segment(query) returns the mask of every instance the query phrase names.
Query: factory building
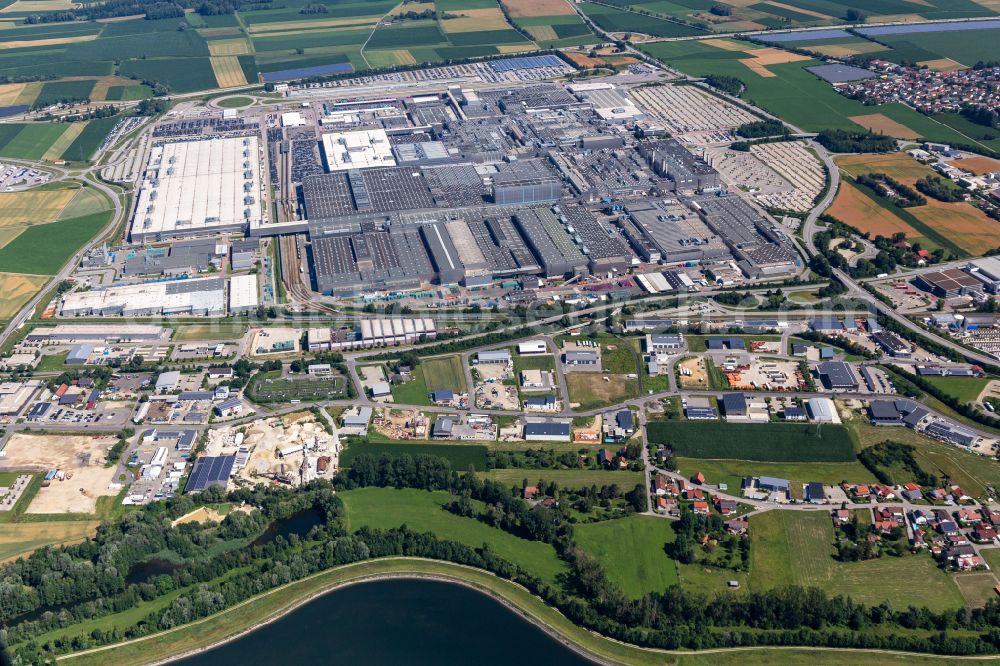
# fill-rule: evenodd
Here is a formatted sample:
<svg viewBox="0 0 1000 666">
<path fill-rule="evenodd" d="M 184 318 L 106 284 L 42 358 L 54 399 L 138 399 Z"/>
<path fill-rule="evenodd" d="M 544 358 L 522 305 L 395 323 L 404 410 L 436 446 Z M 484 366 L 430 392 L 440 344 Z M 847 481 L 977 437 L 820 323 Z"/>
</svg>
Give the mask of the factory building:
<svg viewBox="0 0 1000 666">
<path fill-rule="evenodd" d="M 531 208 L 518 210 L 514 215 L 514 222 L 542 267 L 542 274 L 546 277 L 557 277 L 566 275 L 581 274 L 587 270 L 588 260 L 567 230 L 568 221 L 565 216 L 559 215 L 550 208 Z"/>
<path fill-rule="evenodd" d="M 229 313 L 232 314 L 244 313 L 255 309 L 259 306 L 257 275 L 241 275 L 230 278 L 229 295 Z"/>
<path fill-rule="evenodd" d="M 227 243 L 220 243 L 213 239 L 196 239 L 184 241 L 176 241 L 166 246 L 142 248 L 130 251 L 127 255 L 119 274 L 124 277 L 154 275 L 161 276 L 176 276 L 203 272 L 212 267 L 218 268 L 221 264 L 221 260 L 228 252 Z"/>
<path fill-rule="evenodd" d="M 636 252 L 645 262 L 677 263 L 693 261 L 703 262 L 732 259 L 731 254 L 722 239 L 708 228 L 697 214 L 677 204 L 671 206 L 645 201 L 628 205 L 618 223 L 625 237 Z"/>
<path fill-rule="evenodd" d="M 217 138 L 154 145 L 150 150 L 148 164 L 137 195 L 130 235 L 132 242 L 245 230 L 250 226 L 258 226 L 268 221 L 262 206 L 261 149 L 256 136 Z"/>
<path fill-rule="evenodd" d="M 328 172 L 375 167 L 395 166 L 396 164 L 388 137 L 384 129 L 367 129 L 365 130 L 324 134 L 322 138 L 322 151 Z"/>
<path fill-rule="evenodd" d="M 981 274 L 988 279 L 988 273 L 982 273 L 978 271 L 970 272 L 960 269 L 952 268 L 939 271 L 928 272 L 915 277 L 914 284 L 918 288 L 940 298 L 951 298 L 972 293 L 982 293 L 985 288 L 984 282 L 976 277 Z"/>
<path fill-rule="evenodd" d="M 494 203 L 498 205 L 521 205 L 556 201 L 561 197 L 562 184 L 559 178 L 553 175 L 522 174 L 518 171 L 497 173 L 493 178 L 492 195 Z"/>
<path fill-rule="evenodd" d="M 28 342 L 81 343 L 86 342 L 104 344 L 127 342 L 151 342 L 161 340 L 166 337 L 167 330 L 159 325 L 136 324 L 122 324 L 116 323 L 112 326 L 105 324 L 62 324 L 50 327 L 37 327 L 26 336 Z"/>
<path fill-rule="evenodd" d="M 457 284 L 465 280 L 465 272 L 460 255 L 451 239 L 446 225 L 436 222 L 419 226 L 420 234 L 424 241 L 438 278 L 440 284 Z"/>
<path fill-rule="evenodd" d="M 363 319 L 360 324 L 362 347 L 392 346 L 420 341 L 422 335 L 427 340 L 434 340 L 437 334 L 436 327 L 432 319 L 428 318 L 379 318 L 375 319 Z"/>
<path fill-rule="evenodd" d="M 721 188 L 721 175 L 703 159 L 692 154 L 685 146 L 675 139 L 664 140 L 639 144 L 639 151 L 658 175 L 668 178 L 673 184 L 674 191 L 701 192 L 716 191 Z"/>
<path fill-rule="evenodd" d="M 108 287 L 84 292 L 73 292 L 63 296 L 59 311 L 61 316 L 69 317 L 80 316 L 126 316 L 185 315 L 220 316 L 226 313 L 225 280 L 221 278 L 197 278 L 193 279 Z"/>
<path fill-rule="evenodd" d="M 435 273 L 418 228 L 414 225 L 393 225 L 385 229 L 375 229 L 367 225 L 363 232 L 361 225 L 346 225 L 324 234 L 311 231 L 312 245 L 311 249 L 317 290 L 323 293 L 342 296 L 380 289 L 413 289 L 431 281 Z"/>
</svg>

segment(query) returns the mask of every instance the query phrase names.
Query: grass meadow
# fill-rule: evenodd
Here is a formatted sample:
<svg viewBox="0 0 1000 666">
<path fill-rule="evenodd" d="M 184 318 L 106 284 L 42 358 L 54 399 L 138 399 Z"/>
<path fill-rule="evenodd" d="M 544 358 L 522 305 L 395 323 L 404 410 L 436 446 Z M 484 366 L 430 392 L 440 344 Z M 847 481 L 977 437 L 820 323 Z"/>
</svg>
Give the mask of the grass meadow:
<svg viewBox="0 0 1000 666">
<path fill-rule="evenodd" d="M 591 555 L 599 560 L 608 576 L 628 597 L 637 598 L 649 592 L 662 592 L 668 587 L 679 584 L 677 569 L 675 563 L 666 553 L 664 549 L 666 543 L 674 540 L 674 533 L 668 521 L 650 516 L 634 515 L 627 518 L 575 526 L 574 531 L 578 544 Z"/>
<path fill-rule="evenodd" d="M 874 605 L 887 600 L 896 608 L 904 608 L 909 605 L 925 605 L 933 610 L 957 609 L 964 604 L 964 599 L 950 575 L 939 569 L 927 553 L 898 557 L 884 556 L 877 559 L 859 562 L 839 562 L 833 558 L 833 526 L 828 512 L 770 511 L 750 518 L 751 552 L 750 589 L 763 590 L 790 584 L 819 587 L 827 593 L 849 596 L 856 601 Z"/>
<path fill-rule="evenodd" d="M 404 525 L 415 531 L 429 531 L 444 539 L 450 539 L 475 548 L 488 544 L 495 553 L 552 583 L 567 567 L 559 560 L 553 547 L 541 542 L 525 540 L 489 526 L 473 518 L 460 517 L 447 511 L 443 506 L 451 499 L 447 492 L 439 491 L 426 491 L 409 489 L 363 488 L 337 493 L 346 506 L 348 528 L 353 531 L 363 526 L 374 528 L 387 529 Z"/>
<path fill-rule="evenodd" d="M 651 443 L 670 445 L 677 456 L 690 458 L 731 459 L 767 462 L 849 462 L 855 459 L 850 434 L 844 426 L 795 423 L 764 423 L 758 424 L 715 422 L 668 422 L 660 421 L 647 424 L 647 437 Z"/>
</svg>

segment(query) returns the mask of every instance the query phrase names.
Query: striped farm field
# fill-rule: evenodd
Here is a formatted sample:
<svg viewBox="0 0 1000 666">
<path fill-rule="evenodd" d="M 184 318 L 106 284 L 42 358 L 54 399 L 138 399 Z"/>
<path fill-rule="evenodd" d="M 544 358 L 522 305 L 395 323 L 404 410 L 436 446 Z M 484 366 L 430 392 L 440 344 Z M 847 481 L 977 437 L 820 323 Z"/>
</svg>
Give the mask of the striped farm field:
<svg viewBox="0 0 1000 666">
<path fill-rule="evenodd" d="M 0 227 L 0 250 L 12 241 L 24 231 L 25 227 Z"/>
<path fill-rule="evenodd" d="M 229 56 L 246 55 L 251 53 L 251 46 L 248 39 L 243 38 L 236 38 L 232 39 L 224 39 L 208 41 L 208 45 L 209 51 L 212 56 Z"/>
<path fill-rule="evenodd" d="M 323 20 L 302 20 L 264 23 L 248 26 L 248 33 L 253 36 L 260 36 L 273 33 L 290 32 L 332 27 L 357 27 L 365 25 L 374 26 L 381 17 L 377 16 L 357 16 L 357 17 Z"/>
<path fill-rule="evenodd" d="M 93 41 L 97 39 L 97 34 L 91 34 L 89 35 L 77 35 L 31 40 L 16 40 L 0 41 L 0 49 L 10 49 L 32 47 L 38 47 L 62 45 Z"/>
<path fill-rule="evenodd" d="M 234 54 L 230 56 L 214 56 L 210 58 L 212 68 L 220 88 L 234 87 L 247 85 L 247 81 L 243 70 L 238 59 Z"/>
<path fill-rule="evenodd" d="M 69 189 L 60 190 L 32 190 L 24 192 L 6 192 L 0 193 L 0 228 L 8 227 L 29 226 L 51 222 L 58 218 L 65 207 L 75 196 L 77 190 Z"/>
<path fill-rule="evenodd" d="M 492 8 L 466 9 L 448 13 L 459 18 L 441 19 L 441 26 L 445 33 L 474 32 L 493 30 L 505 30 L 510 27 L 498 6 Z"/>
<path fill-rule="evenodd" d="M 22 97 L 27 87 L 32 84 L 24 83 L 9 83 L 0 85 L 0 107 L 14 106 L 20 103 L 17 101 Z M 40 90 L 40 84 L 35 87 L 35 94 L 29 102 L 19 102 L 29 104 L 33 102 L 38 90 Z"/>
<path fill-rule="evenodd" d="M 531 26 L 526 28 L 527 32 L 537 41 L 557 40 L 558 36 L 552 26 Z"/>
<path fill-rule="evenodd" d="M 29 275 L 12 273 L 0 273 L 0 319 L 5 319 L 14 316 L 45 284 L 49 280 L 48 276 Z"/>
<path fill-rule="evenodd" d="M 54 160 L 60 158 L 63 153 L 76 140 L 86 127 L 87 123 L 81 122 L 77 122 L 71 124 L 48 149 L 42 157 L 46 160 Z"/>
<path fill-rule="evenodd" d="M 539 16 L 558 15 L 566 15 L 575 14 L 575 11 L 568 0 L 502 0 L 512 18 Z"/>
<path fill-rule="evenodd" d="M 394 55 L 399 64 L 410 65 L 416 64 L 417 62 L 413 55 L 407 49 L 398 49 L 393 51 L 393 55 Z"/>
</svg>

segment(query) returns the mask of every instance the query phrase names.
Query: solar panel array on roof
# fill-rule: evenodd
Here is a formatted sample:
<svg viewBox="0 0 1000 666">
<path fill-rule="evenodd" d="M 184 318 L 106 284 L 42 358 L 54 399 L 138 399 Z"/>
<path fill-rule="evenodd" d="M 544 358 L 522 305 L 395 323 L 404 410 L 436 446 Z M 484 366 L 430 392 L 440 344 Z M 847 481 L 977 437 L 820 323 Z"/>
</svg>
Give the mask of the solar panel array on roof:
<svg viewBox="0 0 1000 666">
<path fill-rule="evenodd" d="M 235 461 L 235 455 L 225 456 L 201 457 L 195 461 L 193 469 L 185 487 L 185 493 L 202 491 L 213 485 L 219 485 L 225 487 L 232 472 Z"/>
<path fill-rule="evenodd" d="M 555 55 L 542 55 L 540 56 L 533 56 L 513 58 L 489 61 L 487 64 L 494 72 L 504 72 L 522 69 L 531 69 L 547 67 L 556 67 L 563 65 L 563 61 Z"/>
</svg>

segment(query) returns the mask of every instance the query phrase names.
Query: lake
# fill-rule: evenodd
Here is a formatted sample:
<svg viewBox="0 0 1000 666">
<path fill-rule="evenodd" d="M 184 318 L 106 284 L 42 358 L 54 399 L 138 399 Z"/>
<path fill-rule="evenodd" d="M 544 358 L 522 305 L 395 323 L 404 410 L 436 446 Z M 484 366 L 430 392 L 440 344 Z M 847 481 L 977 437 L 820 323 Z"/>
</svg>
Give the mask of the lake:
<svg viewBox="0 0 1000 666">
<path fill-rule="evenodd" d="M 522 663 L 537 663 L 549 666 L 585 666 L 593 663 L 573 652 L 490 597 L 459 585 L 433 581 L 396 579 L 353 585 L 321 596 L 271 624 L 221 647 L 172 663 L 185 666 L 245 666 L 249 664 L 332 664 L 376 666 L 450 665 L 505 666 Z"/>
</svg>

